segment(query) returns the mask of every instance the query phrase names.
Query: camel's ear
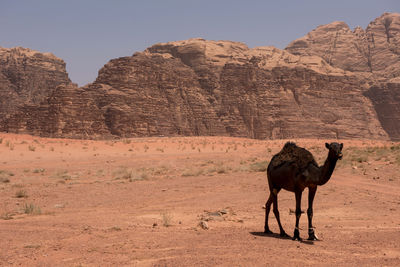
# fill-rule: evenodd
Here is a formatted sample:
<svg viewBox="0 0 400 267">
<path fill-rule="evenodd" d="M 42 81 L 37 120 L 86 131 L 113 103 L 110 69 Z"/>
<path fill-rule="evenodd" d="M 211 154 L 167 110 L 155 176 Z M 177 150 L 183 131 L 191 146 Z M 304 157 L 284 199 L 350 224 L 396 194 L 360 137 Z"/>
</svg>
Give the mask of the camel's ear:
<svg viewBox="0 0 400 267">
<path fill-rule="evenodd" d="M 330 145 L 327 143 L 325 143 L 326 148 L 329 149 Z"/>
<path fill-rule="evenodd" d="M 343 147 L 343 143 L 340 144 L 340 148 L 342 151 Z"/>
</svg>

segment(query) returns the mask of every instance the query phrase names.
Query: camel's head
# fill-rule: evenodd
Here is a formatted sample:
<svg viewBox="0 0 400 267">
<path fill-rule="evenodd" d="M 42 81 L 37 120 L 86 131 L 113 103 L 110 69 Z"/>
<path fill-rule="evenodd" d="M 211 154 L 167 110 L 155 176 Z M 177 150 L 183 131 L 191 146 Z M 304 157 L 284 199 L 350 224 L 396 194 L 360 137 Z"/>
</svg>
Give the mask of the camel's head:
<svg viewBox="0 0 400 267">
<path fill-rule="evenodd" d="M 341 160 L 343 156 L 342 151 L 343 147 L 343 143 L 339 143 L 333 142 L 329 144 L 327 142 L 325 145 L 328 150 L 329 148 L 329 153 L 337 159 Z"/>
</svg>

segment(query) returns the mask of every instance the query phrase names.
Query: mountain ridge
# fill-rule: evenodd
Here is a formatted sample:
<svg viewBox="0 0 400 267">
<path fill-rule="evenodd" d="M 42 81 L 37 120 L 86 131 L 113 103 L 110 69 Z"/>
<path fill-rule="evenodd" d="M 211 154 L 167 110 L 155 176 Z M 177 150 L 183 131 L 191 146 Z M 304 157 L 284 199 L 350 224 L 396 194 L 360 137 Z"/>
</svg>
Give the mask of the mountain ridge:
<svg viewBox="0 0 400 267">
<path fill-rule="evenodd" d="M 215 135 L 245 137 L 264 139 L 287 138 L 359 138 L 400 140 L 400 112 L 396 113 L 400 104 L 400 73 L 396 68 L 400 61 L 396 59 L 400 35 L 400 14 L 386 13 L 369 24 L 366 30 L 355 28 L 352 32 L 345 22 L 336 22 L 318 27 L 305 36 L 295 40 L 283 50 L 269 46 L 250 48 L 245 44 L 231 41 L 209 41 L 200 38 L 156 44 L 132 55 L 111 60 L 101 68 L 95 81 L 81 88 L 69 80 L 63 61 L 50 54 L 38 53 L 26 50 L 22 57 L 42 75 L 54 73 L 52 82 L 41 83 L 29 91 L 46 92 L 35 100 L 28 98 L 23 101 L 16 97 L 6 99 L 13 107 L 0 114 L 0 131 L 32 134 L 50 137 L 85 138 L 137 137 L 144 136 L 184 136 Z M 14 59 L 16 67 L 10 68 L 8 61 L 2 60 L 9 50 L 0 48 L 0 81 L 4 81 L 1 93 L 18 95 L 10 77 L 13 69 L 25 81 L 31 79 L 32 75 L 19 65 L 27 64 Z M 386 56 L 388 60 L 377 58 L 376 53 Z"/>
</svg>

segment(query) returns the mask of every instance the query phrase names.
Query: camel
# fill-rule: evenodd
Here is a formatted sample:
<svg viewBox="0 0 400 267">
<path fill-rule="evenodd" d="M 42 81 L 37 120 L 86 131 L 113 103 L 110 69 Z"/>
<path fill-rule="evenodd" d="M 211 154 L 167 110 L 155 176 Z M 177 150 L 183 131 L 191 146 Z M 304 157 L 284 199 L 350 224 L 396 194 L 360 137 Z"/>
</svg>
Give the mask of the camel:
<svg viewBox="0 0 400 267">
<path fill-rule="evenodd" d="M 309 235 L 308 240 L 318 240 L 312 224 L 313 210 L 313 201 L 317 190 L 317 186 L 321 186 L 328 182 L 334 170 L 338 159 L 342 158 L 343 143 L 340 144 L 335 142 L 328 144 L 324 144 L 329 151 L 327 158 L 322 166 L 318 166 L 312 154 L 304 148 L 298 147 L 294 142 L 287 142 L 279 153 L 273 156 L 268 166 L 267 171 L 268 181 L 270 192 L 269 198 L 266 203 L 265 222 L 264 233 L 269 234 L 273 233 L 269 230 L 268 219 L 271 205 L 273 202 L 273 210 L 280 229 L 280 237 L 289 237 L 285 232 L 281 225 L 278 207 L 278 193 L 282 188 L 295 193 L 296 205 L 296 222 L 293 239 L 301 241 L 299 229 L 299 221 L 301 214 L 301 200 L 303 191 L 307 186 L 309 190 L 307 214 L 308 218 Z"/>
</svg>

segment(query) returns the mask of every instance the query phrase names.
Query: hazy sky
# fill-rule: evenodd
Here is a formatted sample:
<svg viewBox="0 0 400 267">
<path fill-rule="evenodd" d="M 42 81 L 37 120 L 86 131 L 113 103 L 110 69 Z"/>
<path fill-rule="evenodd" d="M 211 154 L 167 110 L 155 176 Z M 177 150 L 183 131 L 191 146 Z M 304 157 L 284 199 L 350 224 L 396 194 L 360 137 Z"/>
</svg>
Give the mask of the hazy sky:
<svg viewBox="0 0 400 267">
<path fill-rule="evenodd" d="M 345 21 L 352 29 L 356 26 L 366 27 L 368 23 L 385 12 L 400 12 L 400 0 L 277 0 L 273 1 L 231 0 L 149 0 L 145 1 L 103 0 L 0 0 L 0 47 L 10 47 L 21 46 L 44 52 L 51 52 L 65 61 L 67 65 L 67 70 L 72 81 L 81 85 L 91 82 L 96 78 L 98 70 L 111 59 L 123 56 L 129 56 L 136 52 L 141 51 L 155 43 L 182 40 L 197 37 L 212 40 L 228 40 L 244 42 L 250 47 L 270 45 L 283 49 L 291 41 L 304 35 L 319 25 L 326 24 L 335 21 Z"/>
</svg>

